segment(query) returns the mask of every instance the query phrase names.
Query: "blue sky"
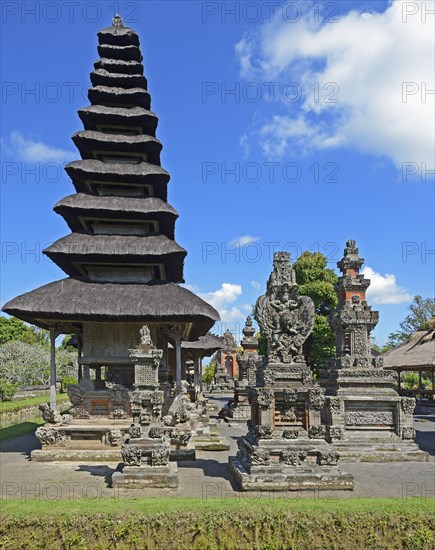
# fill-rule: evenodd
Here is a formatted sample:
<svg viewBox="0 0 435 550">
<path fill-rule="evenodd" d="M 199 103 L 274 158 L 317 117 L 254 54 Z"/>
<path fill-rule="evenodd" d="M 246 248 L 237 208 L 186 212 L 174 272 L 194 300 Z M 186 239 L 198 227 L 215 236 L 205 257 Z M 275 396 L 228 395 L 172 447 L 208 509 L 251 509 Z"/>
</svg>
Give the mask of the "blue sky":
<svg viewBox="0 0 435 550">
<path fill-rule="evenodd" d="M 367 299 L 382 314 L 374 335 L 381 344 L 404 317 L 413 295 L 434 296 L 434 233 L 433 120 L 433 15 L 427 13 L 434 3 L 375 1 L 258 3 L 252 2 L 157 2 L 47 2 L 3 2 L 1 44 L 2 80 L 2 170 L 1 193 L 2 225 L 1 302 L 65 275 L 38 251 L 69 232 L 64 220 L 51 211 L 54 203 L 75 190 L 60 165 L 80 157 L 69 137 L 82 128 L 76 110 L 87 104 L 86 89 L 97 56 L 97 31 L 109 25 L 116 9 L 139 34 L 153 108 L 160 118 L 157 136 L 163 143 L 162 165 L 170 172 L 169 201 L 180 213 L 175 239 L 189 251 L 185 264 L 185 283 L 220 309 L 223 321 L 218 333 L 228 327 L 238 335 L 242 322 L 265 287 L 271 268 L 273 250 L 289 250 L 295 258 L 303 249 L 319 250 L 327 255 L 332 269 L 340 258 L 347 238 L 357 239 L 372 285 Z"/>
</svg>

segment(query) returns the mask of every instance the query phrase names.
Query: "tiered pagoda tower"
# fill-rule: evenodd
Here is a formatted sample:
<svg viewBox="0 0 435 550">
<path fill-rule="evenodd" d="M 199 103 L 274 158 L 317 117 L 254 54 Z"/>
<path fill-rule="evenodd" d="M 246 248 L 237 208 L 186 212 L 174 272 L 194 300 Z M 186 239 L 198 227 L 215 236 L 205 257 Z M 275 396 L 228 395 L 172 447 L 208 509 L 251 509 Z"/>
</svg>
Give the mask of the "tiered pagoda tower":
<svg viewBox="0 0 435 550">
<path fill-rule="evenodd" d="M 160 165 L 161 144 L 155 136 L 158 118 L 152 111 L 137 33 L 125 25 L 118 14 L 111 26 L 98 33 L 100 58 L 90 76 L 93 85 L 88 94 L 91 105 L 77 111 L 85 129 L 72 137 L 82 159 L 68 164 L 66 170 L 77 192 L 60 200 L 53 209 L 64 218 L 72 233 L 58 240 L 43 252 L 69 276 L 12 299 L 3 307 L 3 311 L 50 331 L 52 347 L 51 408 L 55 410 L 55 339 L 58 334 L 76 333 L 78 343 L 80 391 L 76 409 L 87 420 L 97 416 L 112 417 L 116 408 L 118 416 L 123 413 L 106 384 L 117 384 L 132 390 L 138 385 L 135 375 L 135 361 L 130 352 L 140 346 L 140 328 L 147 324 L 153 344 L 163 352 L 158 374 L 159 381 L 176 380 L 178 394 L 181 390 L 181 341 L 193 341 L 205 334 L 220 317 L 215 309 L 179 284 L 183 282 L 183 266 L 186 252 L 174 239 L 175 224 L 178 214 L 167 202 L 168 173 Z M 169 359 L 168 342 L 174 347 L 174 362 Z M 128 398 L 124 405 L 124 414 L 129 416 Z"/>
<path fill-rule="evenodd" d="M 393 372 L 383 369 L 383 356 L 374 357 L 371 352 L 371 332 L 378 323 L 379 313 L 371 309 L 366 300 L 366 291 L 371 283 L 359 271 L 364 262 L 354 240 L 348 240 L 343 257 L 337 265 L 342 274 L 335 287 L 338 297 L 337 311 L 328 318 L 336 338 L 336 358 L 331 360 L 323 379 L 319 381 L 328 395 L 322 417 L 327 426 L 327 439 L 333 443 L 343 460 L 352 461 L 427 460 L 427 454 L 420 451 L 412 441 L 415 435 L 412 415 L 415 405 L 415 399 L 399 397 L 396 389 L 397 383 Z"/>
</svg>

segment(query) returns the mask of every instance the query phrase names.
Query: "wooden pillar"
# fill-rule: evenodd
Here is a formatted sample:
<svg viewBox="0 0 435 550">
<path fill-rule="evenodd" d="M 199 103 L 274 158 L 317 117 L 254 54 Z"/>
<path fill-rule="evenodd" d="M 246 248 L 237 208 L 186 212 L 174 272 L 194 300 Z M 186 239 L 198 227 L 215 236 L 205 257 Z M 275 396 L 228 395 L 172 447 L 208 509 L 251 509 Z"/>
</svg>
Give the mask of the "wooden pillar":
<svg viewBox="0 0 435 550">
<path fill-rule="evenodd" d="M 199 392 L 202 393 L 203 391 L 203 382 L 202 373 L 203 375 L 202 368 L 202 358 L 199 356 L 197 360 L 198 362 L 198 368 L 199 386 Z"/>
<path fill-rule="evenodd" d="M 175 341 L 176 363 L 176 380 L 177 394 L 181 394 L 182 384 L 181 386 L 182 376 L 181 351 L 181 336 L 178 332 L 175 336 Z"/>
<path fill-rule="evenodd" d="M 418 389 L 420 394 L 421 394 L 423 388 L 422 387 L 422 369 L 420 368 L 418 372 L 419 374 L 419 385 Z"/>
<path fill-rule="evenodd" d="M 81 381 L 83 377 L 82 366 L 80 362 L 80 359 L 82 355 L 82 339 L 81 334 L 77 334 L 77 344 L 78 364 L 78 379 L 79 383 Z"/>
<path fill-rule="evenodd" d="M 95 370 L 95 378 L 97 381 L 101 381 L 101 366 L 97 366 Z"/>
<path fill-rule="evenodd" d="M 400 392 L 401 389 L 401 371 L 402 370 L 398 369 L 398 388 Z"/>
<path fill-rule="evenodd" d="M 56 333 L 54 327 L 50 327 L 50 405 L 51 409 L 56 409 L 56 356 L 55 347 Z"/>
</svg>

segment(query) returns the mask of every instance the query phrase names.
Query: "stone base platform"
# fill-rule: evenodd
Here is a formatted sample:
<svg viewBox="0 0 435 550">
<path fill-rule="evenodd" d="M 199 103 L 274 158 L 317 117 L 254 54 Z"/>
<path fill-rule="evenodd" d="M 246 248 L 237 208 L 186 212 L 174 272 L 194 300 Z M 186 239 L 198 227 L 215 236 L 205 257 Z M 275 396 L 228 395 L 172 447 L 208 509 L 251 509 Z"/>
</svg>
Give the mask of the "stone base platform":
<svg viewBox="0 0 435 550">
<path fill-rule="evenodd" d="M 170 463 L 166 466 L 151 466 L 147 465 L 137 466 L 125 466 L 122 471 L 117 471 L 112 474 L 111 481 L 112 488 L 134 489 L 143 488 L 178 488 L 178 469 L 176 463 Z"/>
<path fill-rule="evenodd" d="M 54 447 L 32 450 L 31 455 L 31 460 L 37 462 L 71 461 L 102 462 L 118 462 L 122 461 L 121 451 L 120 447 L 110 449 L 104 448 L 88 448 Z M 194 443 L 190 442 L 186 446 L 177 448 L 171 447 L 170 458 L 170 462 L 187 461 L 196 460 L 196 451 Z M 134 440 L 131 441 L 134 445 Z"/>
<path fill-rule="evenodd" d="M 205 451 L 226 451 L 230 449 L 230 445 L 228 441 L 221 436 L 216 426 L 210 425 L 201 431 L 199 429 L 197 435 L 192 438 L 196 450 Z"/>
<path fill-rule="evenodd" d="M 376 463 L 389 462 L 428 462 L 430 456 L 427 452 L 420 450 L 417 444 L 412 441 L 404 441 L 397 437 L 395 439 L 387 440 L 365 437 L 354 437 L 349 438 L 344 441 L 334 441 L 333 446 L 340 456 L 340 462 L 372 462 Z"/>
<path fill-rule="evenodd" d="M 244 491 L 288 491 L 311 490 L 354 490 L 354 480 L 352 475 L 343 472 L 336 466 L 318 466 L 314 464 L 305 467 L 277 466 L 256 467 L 252 469 L 250 475 L 236 457 L 229 457 L 229 463 L 230 469 L 239 487 Z"/>
</svg>

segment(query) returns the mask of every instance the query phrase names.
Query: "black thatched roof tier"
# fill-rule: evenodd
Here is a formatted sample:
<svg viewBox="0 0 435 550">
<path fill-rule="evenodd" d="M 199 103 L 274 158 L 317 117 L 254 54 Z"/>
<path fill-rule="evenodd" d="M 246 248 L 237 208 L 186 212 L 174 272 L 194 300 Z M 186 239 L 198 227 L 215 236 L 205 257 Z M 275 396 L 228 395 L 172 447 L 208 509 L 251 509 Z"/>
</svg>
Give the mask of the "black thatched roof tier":
<svg viewBox="0 0 435 550">
<path fill-rule="evenodd" d="M 159 222 L 159 232 L 170 239 L 174 239 L 174 231 L 175 221 L 178 215 L 175 209 L 167 203 L 155 197 L 141 198 L 143 199 L 112 196 L 96 196 L 79 193 L 61 199 L 54 207 L 54 211 L 63 217 L 73 232 L 87 230 L 80 218 L 104 219 L 141 220 L 154 220 Z"/>
<path fill-rule="evenodd" d="M 158 118 L 156 114 L 141 107 L 126 108 L 118 107 L 111 107 L 99 105 L 91 105 L 78 111 L 79 116 L 86 130 L 93 130 L 98 131 L 103 125 L 113 127 L 115 126 L 141 128 L 145 134 L 155 136 L 155 134 L 158 122 Z M 118 133 L 122 134 L 124 130 L 120 128 Z"/>
<path fill-rule="evenodd" d="M 140 88 L 147 89 L 147 80 L 142 74 L 114 73 L 110 72 L 105 69 L 98 69 L 90 73 L 90 79 L 93 86 L 119 87 L 124 88 Z"/>
<path fill-rule="evenodd" d="M 143 185 L 153 185 L 153 195 L 166 201 L 167 197 L 167 187 L 170 177 L 167 171 L 157 165 L 144 162 L 140 164 L 108 164 L 98 160 L 89 160 L 74 161 L 66 165 L 65 169 L 67 173 L 71 178 L 75 187 L 78 192 L 90 192 L 86 181 L 107 182 L 114 182 L 120 184 Z"/>
<path fill-rule="evenodd" d="M 142 63 L 135 61 L 127 61 L 116 59 L 101 58 L 94 63 L 94 69 L 103 69 L 107 71 L 112 73 L 131 74 L 144 74 L 144 69 Z"/>
<path fill-rule="evenodd" d="M 133 45 L 139 47 L 139 38 L 136 32 L 132 29 L 128 27 L 122 26 L 111 26 L 98 32 L 98 39 L 100 45 L 104 45 L 129 46 Z"/>
<path fill-rule="evenodd" d="M 116 59 L 127 61 L 133 61 L 142 62 L 143 57 L 139 48 L 133 45 L 129 46 L 120 46 L 103 44 L 98 46 L 98 53 L 101 58 Z"/>
<path fill-rule="evenodd" d="M 126 235 L 93 235 L 77 233 L 73 233 L 56 241 L 43 251 L 47 256 L 69 275 L 78 277 L 81 273 L 77 266 L 77 262 L 83 265 L 92 264 L 116 264 L 120 266 L 127 264 L 161 264 L 165 265 L 166 280 L 177 283 L 183 282 L 183 263 L 187 252 L 174 241 L 163 235 L 136 236 Z"/>
<path fill-rule="evenodd" d="M 4 312 L 41 327 L 48 328 L 52 322 L 67 322 L 72 325 L 86 321 L 141 322 L 191 322 L 193 327 L 188 337 L 194 340 L 209 330 L 219 318 L 218 311 L 188 290 L 173 283 L 153 284 L 124 284 L 83 282 L 77 279 L 66 278 L 43 286 L 37 289 L 14 298 L 2 307 Z"/>
<path fill-rule="evenodd" d="M 89 89 L 88 94 L 89 101 L 93 104 L 103 104 L 114 106 L 125 106 L 123 105 L 139 106 L 149 110 L 151 104 L 149 92 L 142 88 L 131 88 L 127 89 L 120 87 L 95 86 Z"/>
<path fill-rule="evenodd" d="M 145 134 L 135 135 L 110 134 L 91 130 L 86 130 L 75 133 L 71 138 L 78 149 L 83 159 L 90 159 L 95 158 L 94 154 L 108 153 L 113 154 L 139 154 L 146 155 L 149 162 L 156 165 L 160 165 L 160 154 L 162 147 L 161 143 L 157 138 Z"/>
</svg>

